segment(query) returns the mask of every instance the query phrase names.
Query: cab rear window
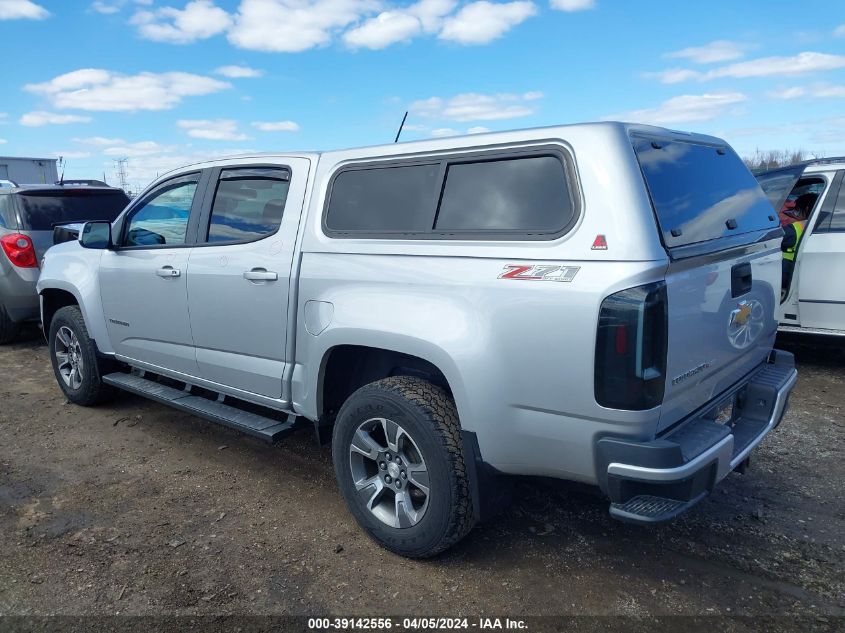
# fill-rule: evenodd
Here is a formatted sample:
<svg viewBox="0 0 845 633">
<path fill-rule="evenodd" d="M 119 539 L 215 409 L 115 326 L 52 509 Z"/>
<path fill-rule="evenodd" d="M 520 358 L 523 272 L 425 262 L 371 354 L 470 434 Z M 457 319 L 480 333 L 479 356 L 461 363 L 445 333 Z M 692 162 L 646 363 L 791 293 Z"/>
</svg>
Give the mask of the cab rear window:
<svg viewBox="0 0 845 633">
<path fill-rule="evenodd" d="M 42 191 L 24 192 L 17 195 L 22 230 L 51 230 L 56 223 L 91 221 L 114 221 L 129 201 L 125 193 L 119 190 L 106 190 L 60 191 Z"/>
<path fill-rule="evenodd" d="M 671 247 L 684 246 L 757 231 L 777 228 L 779 224 L 774 209 L 754 177 L 735 153 L 728 147 L 718 147 L 680 141 L 634 137 L 633 144 L 649 192 L 665 245 Z"/>
</svg>

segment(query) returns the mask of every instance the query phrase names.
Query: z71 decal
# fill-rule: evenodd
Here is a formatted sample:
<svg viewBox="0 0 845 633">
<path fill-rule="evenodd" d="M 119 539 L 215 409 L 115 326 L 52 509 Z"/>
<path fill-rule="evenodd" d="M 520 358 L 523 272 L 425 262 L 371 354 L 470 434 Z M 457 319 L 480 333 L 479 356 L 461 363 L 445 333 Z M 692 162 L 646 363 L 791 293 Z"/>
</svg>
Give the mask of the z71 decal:
<svg viewBox="0 0 845 633">
<path fill-rule="evenodd" d="M 545 265 L 505 265 L 503 273 L 498 276 L 499 279 L 504 279 L 534 281 L 572 282 L 581 267 L 575 266 Z"/>
</svg>

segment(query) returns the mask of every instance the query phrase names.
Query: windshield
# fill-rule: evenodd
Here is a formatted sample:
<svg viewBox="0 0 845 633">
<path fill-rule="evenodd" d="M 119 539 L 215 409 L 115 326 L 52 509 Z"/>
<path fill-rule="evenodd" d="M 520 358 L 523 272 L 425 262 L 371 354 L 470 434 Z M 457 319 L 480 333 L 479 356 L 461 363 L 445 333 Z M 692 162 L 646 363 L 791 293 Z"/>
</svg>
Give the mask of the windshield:
<svg viewBox="0 0 845 633">
<path fill-rule="evenodd" d="M 51 190 L 45 191 L 22 192 L 19 196 L 20 219 L 24 230 L 52 230 L 54 224 L 60 223 L 92 221 L 97 220 L 114 221 L 129 201 L 125 193 L 119 190 L 72 190 L 62 191 Z"/>
<path fill-rule="evenodd" d="M 728 146 L 717 147 L 686 142 L 650 139 L 635 137 L 632 142 L 651 197 L 654 209 L 667 247 L 681 246 L 761 230 L 778 228 L 779 224 L 773 209 L 757 182 L 738 156 Z"/>
</svg>

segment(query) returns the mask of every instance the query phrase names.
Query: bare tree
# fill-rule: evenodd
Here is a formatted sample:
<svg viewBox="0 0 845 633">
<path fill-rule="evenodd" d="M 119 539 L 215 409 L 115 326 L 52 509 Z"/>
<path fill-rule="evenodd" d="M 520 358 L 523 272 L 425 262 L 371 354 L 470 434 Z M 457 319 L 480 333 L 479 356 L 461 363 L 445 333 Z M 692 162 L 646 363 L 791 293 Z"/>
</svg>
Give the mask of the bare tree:
<svg viewBox="0 0 845 633">
<path fill-rule="evenodd" d="M 814 158 L 822 158 L 823 154 L 810 154 L 801 149 L 795 150 L 764 150 L 757 149 L 753 155 L 744 157 L 743 160 L 748 167 L 753 172 L 758 172 L 799 163 Z"/>
</svg>

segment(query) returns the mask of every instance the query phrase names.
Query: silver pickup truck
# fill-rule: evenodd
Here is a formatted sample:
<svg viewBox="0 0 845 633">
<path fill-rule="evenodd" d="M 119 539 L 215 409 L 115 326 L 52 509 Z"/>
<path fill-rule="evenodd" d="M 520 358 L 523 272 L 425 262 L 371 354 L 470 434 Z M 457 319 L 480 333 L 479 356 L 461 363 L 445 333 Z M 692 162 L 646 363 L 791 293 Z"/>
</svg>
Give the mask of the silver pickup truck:
<svg viewBox="0 0 845 633">
<path fill-rule="evenodd" d="M 670 520 L 701 500 L 730 472 L 746 468 L 750 451 L 781 421 L 796 377 L 792 355 L 773 349 L 781 275 L 780 222 L 759 186 L 731 148 L 718 138 L 621 123 L 597 123 L 458 137 L 329 152 L 246 156 L 188 166 L 159 178 L 112 223 L 88 222 L 78 240 L 54 246 L 45 254 L 38 289 L 57 383 L 71 402 L 93 406 L 120 388 L 274 442 L 309 420 L 321 441 L 331 442 L 338 487 L 359 524 L 380 544 L 407 557 L 429 557 L 451 546 L 497 506 L 509 474 L 541 476 L 595 483 L 609 497 L 612 516 L 638 524 Z"/>
</svg>

